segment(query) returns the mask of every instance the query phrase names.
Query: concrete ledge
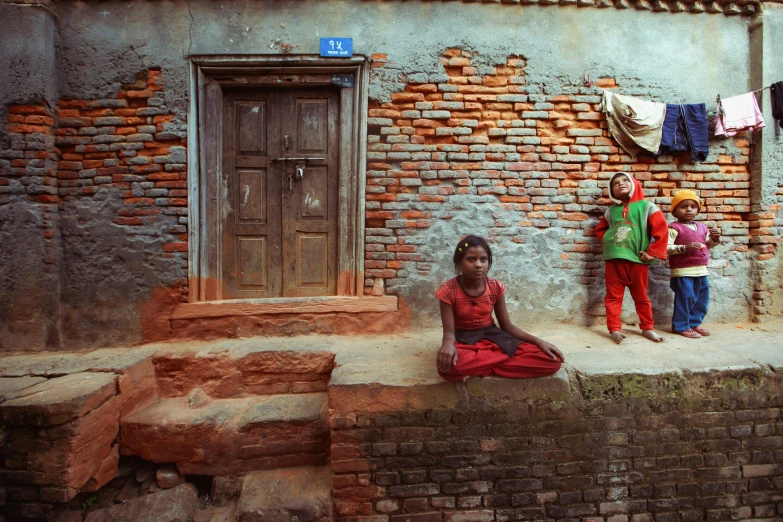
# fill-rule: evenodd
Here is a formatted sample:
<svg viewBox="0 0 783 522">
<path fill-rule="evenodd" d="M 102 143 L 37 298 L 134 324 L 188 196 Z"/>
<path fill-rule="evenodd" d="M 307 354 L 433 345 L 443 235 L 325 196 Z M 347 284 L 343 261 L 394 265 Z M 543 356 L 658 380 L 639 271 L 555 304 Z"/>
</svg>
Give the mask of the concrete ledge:
<svg viewBox="0 0 783 522">
<path fill-rule="evenodd" d="M 608 401 L 620 399 L 653 398 L 702 397 L 721 390 L 738 391 L 759 389 L 783 369 L 783 321 L 778 320 L 763 326 L 711 325 L 713 336 L 694 340 L 663 332 L 665 341 L 656 345 L 641 337 L 640 332 L 628 329 L 628 339 L 621 345 L 612 344 L 602 327 L 585 328 L 572 325 L 559 325 L 530 331 L 556 344 L 566 354 L 566 363 L 561 371 L 548 378 L 519 380 L 470 378 L 465 385 L 443 381 L 435 371 L 434 362 L 440 339 L 440 331 L 421 332 L 415 336 L 396 336 L 386 339 L 366 338 L 363 351 L 348 347 L 338 352 L 329 387 L 330 408 L 334 414 L 368 414 L 409 410 L 423 411 L 433 409 L 469 408 L 479 410 L 523 403 L 581 401 Z"/>
<path fill-rule="evenodd" d="M 600 401 L 641 397 L 667 398 L 705 395 L 720 390 L 758 390 L 783 371 L 783 320 L 778 319 L 761 325 L 710 325 L 713 336 L 693 340 L 662 331 L 665 342 L 656 345 L 641 337 L 638 331 L 627 327 L 628 338 L 620 345 L 614 345 L 601 326 L 587 328 L 574 325 L 522 325 L 525 329 L 556 344 L 566 354 L 566 363 L 559 373 L 549 378 L 517 381 L 501 379 L 471 379 L 464 385 L 442 381 L 435 369 L 434 361 L 442 333 L 437 329 L 390 336 L 311 336 L 276 338 L 266 337 L 195 342 L 175 342 L 132 348 L 103 349 L 87 353 L 51 353 L 0 358 L 0 377 L 45 376 L 49 377 L 89 371 L 105 371 L 123 374 L 152 356 L 170 359 L 217 360 L 232 366 L 248 358 L 279 357 L 258 352 L 301 352 L 305 358 L 320 356 L 313 352 L 334 353 L 334 366 L 329 383 L 330 408 L 336 412 L 381 412 L 407 408 L 421 410 L 445 407 L 494 406 L 526 402 L 581 400 Z"/>
<path fill-rule="evenodd" d="M 537 379 L 513 380 L 491 377 L 483 379 L 471 379 L 466 384 L 447 382 L 439 378 L 440 382 L 425 384 L 413 384 L 406 386 L 391 386 L 377 383 L 341 385 L 337 383 L 329 383 L 329 407 L 334 412 L 351 412 L 365 414 L 406 410 L 414 410 L 418 411 L 436 409 L 501 407 L 522 402 L 551 401 L 561 402 L 567 399 L 572 391 L 566 370 L 562 369 L 553 376 Z"/>
</svg>

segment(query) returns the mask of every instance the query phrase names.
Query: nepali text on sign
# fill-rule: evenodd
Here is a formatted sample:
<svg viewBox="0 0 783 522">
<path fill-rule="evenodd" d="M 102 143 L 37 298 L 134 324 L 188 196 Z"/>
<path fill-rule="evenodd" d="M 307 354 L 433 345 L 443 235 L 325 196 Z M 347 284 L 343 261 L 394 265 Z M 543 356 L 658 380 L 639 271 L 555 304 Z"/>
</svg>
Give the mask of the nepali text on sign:
<svg viewBox="0 0 783 522">
<path fill-rule="evenodd" d="M 352 38 L 325 37 L 320 39 L 320 56 L 325 57 L 352 57 Z"/>
</svg>

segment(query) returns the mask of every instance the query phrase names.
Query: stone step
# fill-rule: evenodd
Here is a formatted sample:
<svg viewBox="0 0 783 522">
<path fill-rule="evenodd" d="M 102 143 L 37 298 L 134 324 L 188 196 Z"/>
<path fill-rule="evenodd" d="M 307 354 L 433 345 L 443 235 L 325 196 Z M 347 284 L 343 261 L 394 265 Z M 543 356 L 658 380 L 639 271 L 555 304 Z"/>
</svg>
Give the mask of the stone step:
<svg viewBox="0 0 783 522">
<path fill-rule="evenodd" d="M 155 397 L 152 363 L 135 362 L 118 368 L 104 366 L 102 371 L 79 371 L 68 373 L 47 365 L 49 378 L 39 375 L 26 375 L 10 366 L 2 366 L 7 371 L 21 374 L 14 377 L 0 377 L 0 423 L 4 428 L 0 434 L 0 484 L 24 488 L 23 502 L 11 497 L 4 511 L 11 516 L 42 518 L 53 504 L 67 502 L 79 493 L 96 491 L 116 475 L 119 456 L 115 441 L 119 428 L 119 416 L 149 402 Z M 67 369 L 84 370 L 82 365 L 69 365 Z M 64 361 L 71 362 L 70 358 L 60 357 Z"/>
<path fill-rule="evenodd" d="M 158 384 L 158 394 L 163 397 L 185 396 L 198 387 L 212 397 L 221 398 L 235 398 L 250 395 L 266 395 L 290 393 L 309 393 L 326 391 L 336 355 L 327 349 L 319 349 L 316 342 L 303 347 L 292 343 L 291 339 L 266 341 L 257 339 L 221 341 L 200 345 L 173 346 L 169 349 L 160 350 L 153 358 Z"/>
<path fill-rule="evenodd" d="M 182 484 L 174 488 L 163 490 L 155 494 L 145 495 L 111 506 L 89 512 L 84 519 L 84 522 L 134 522 L 142 520 L 169 521 L 180 521 L 193 520 L 192 514 L 196 512 L 198 503 L 198 490 L 193 484 Z"/>
<path fill-rule="evenodd" d="M 293 520 L 300 522 L 332 522 L 332 473 L 328 466 L 306 466 L 293 468 L 258 471 L 246 474 L 241 480 L 241 486 L 234 519 L 238 522 L 289 522 Z"/>
<path fill-rule="evenodd" d="M 165 398 L 122 419 L 120 423 L 121 454 L 136 455 L 157 463 L 175 463 L 182 474 L 223 475 L 272 468 L 322 464 L 326 462 L 329 445 L 327 393 L 311 393 L 259 396 L 225 399 L 210 399 L 202 394 L 193 393 L 190 397 Z"/>
</svg>

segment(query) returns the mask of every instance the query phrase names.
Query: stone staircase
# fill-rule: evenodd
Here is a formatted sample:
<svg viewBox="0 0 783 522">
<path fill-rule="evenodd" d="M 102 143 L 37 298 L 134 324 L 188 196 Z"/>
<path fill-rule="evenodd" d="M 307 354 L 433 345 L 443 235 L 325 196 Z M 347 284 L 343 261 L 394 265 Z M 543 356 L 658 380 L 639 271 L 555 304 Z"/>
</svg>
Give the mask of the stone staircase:
<svg viewBox="0 0 783 522">
<path fill-rule="evenodd" d="M 0 479 L 0 520 L 43 520 L 80 493 L 96 491 L 117 476 L 118 453 L 158 463 L 175 464 L 181 474 L 214 476 L 213 484 L 230 483 L 236 487 L 222 490 L 223 507 L 212 515 L 207 511 L 193 512 L 214 522 L 224 515 L 236 521 L 323 522 L 332 521 L 330 450 L 327 388 L 336 356 L 328 341 L 293 347 L 291 339 L 252 339 L 166 344 L 69 354 L 64 353 L 6 357 L 0 360 Z M 113 511 L 91 513 L 96 520 L 133 520 L 132 511 L 119 515 Z M 146 496 L 134 500 L 140 510 L 148 509 Z"/>
<path fill-rule="evenodd" d="M 266 469 L 323 465 L 327 462 L 329 446 L 328 405 L 326 388 L 334 361 L 334 353 L 318 350 L 297 351 L 279 347 L 270 349 L 257 341 L 245 342 L 218 352 L 170 349 L 153 356 L 159 400 L 120 420 L 120 452 L 126 455 L 137 455 L 149 461 L 175 463 L 182 474 L 219 476 Z"/>
<path fill-rule="evenodd" d="M 329 434 L 327 426 L 326 393 L 317 393 L 259 396 L 210 400 L 204 396 L 205 402 L 194 401 L 195 392 L 188 397 L 166 398 L 121 420 L 121 453 L 128 455 L 138 455 L 144 459 L 158 463 L 168 462 L 175 463 L 181 474 L 208 475 L 226 475 L 271 468 L 326 464 Z"/>
</svg>

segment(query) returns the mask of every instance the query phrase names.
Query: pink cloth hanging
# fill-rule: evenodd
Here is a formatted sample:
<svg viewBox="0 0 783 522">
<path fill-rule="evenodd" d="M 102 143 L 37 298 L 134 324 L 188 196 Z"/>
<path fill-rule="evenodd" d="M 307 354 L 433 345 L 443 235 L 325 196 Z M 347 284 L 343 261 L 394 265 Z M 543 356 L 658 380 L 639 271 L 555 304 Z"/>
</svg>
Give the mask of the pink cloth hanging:
<svg viewBox="0 0 783 522">
<path fill-rule="evenodd" d="M 744 94 L 721 100 L 718 109 L 719 114 L 716 121 L 715 136 L 734 136 L 737 132 L 745 130 L 753 131 L 765 127 L 763 116 L 760 110 L 755 96 L 753 92 Z M 721 116 L 721 109 L 723 113 Z"/>
</svg>

